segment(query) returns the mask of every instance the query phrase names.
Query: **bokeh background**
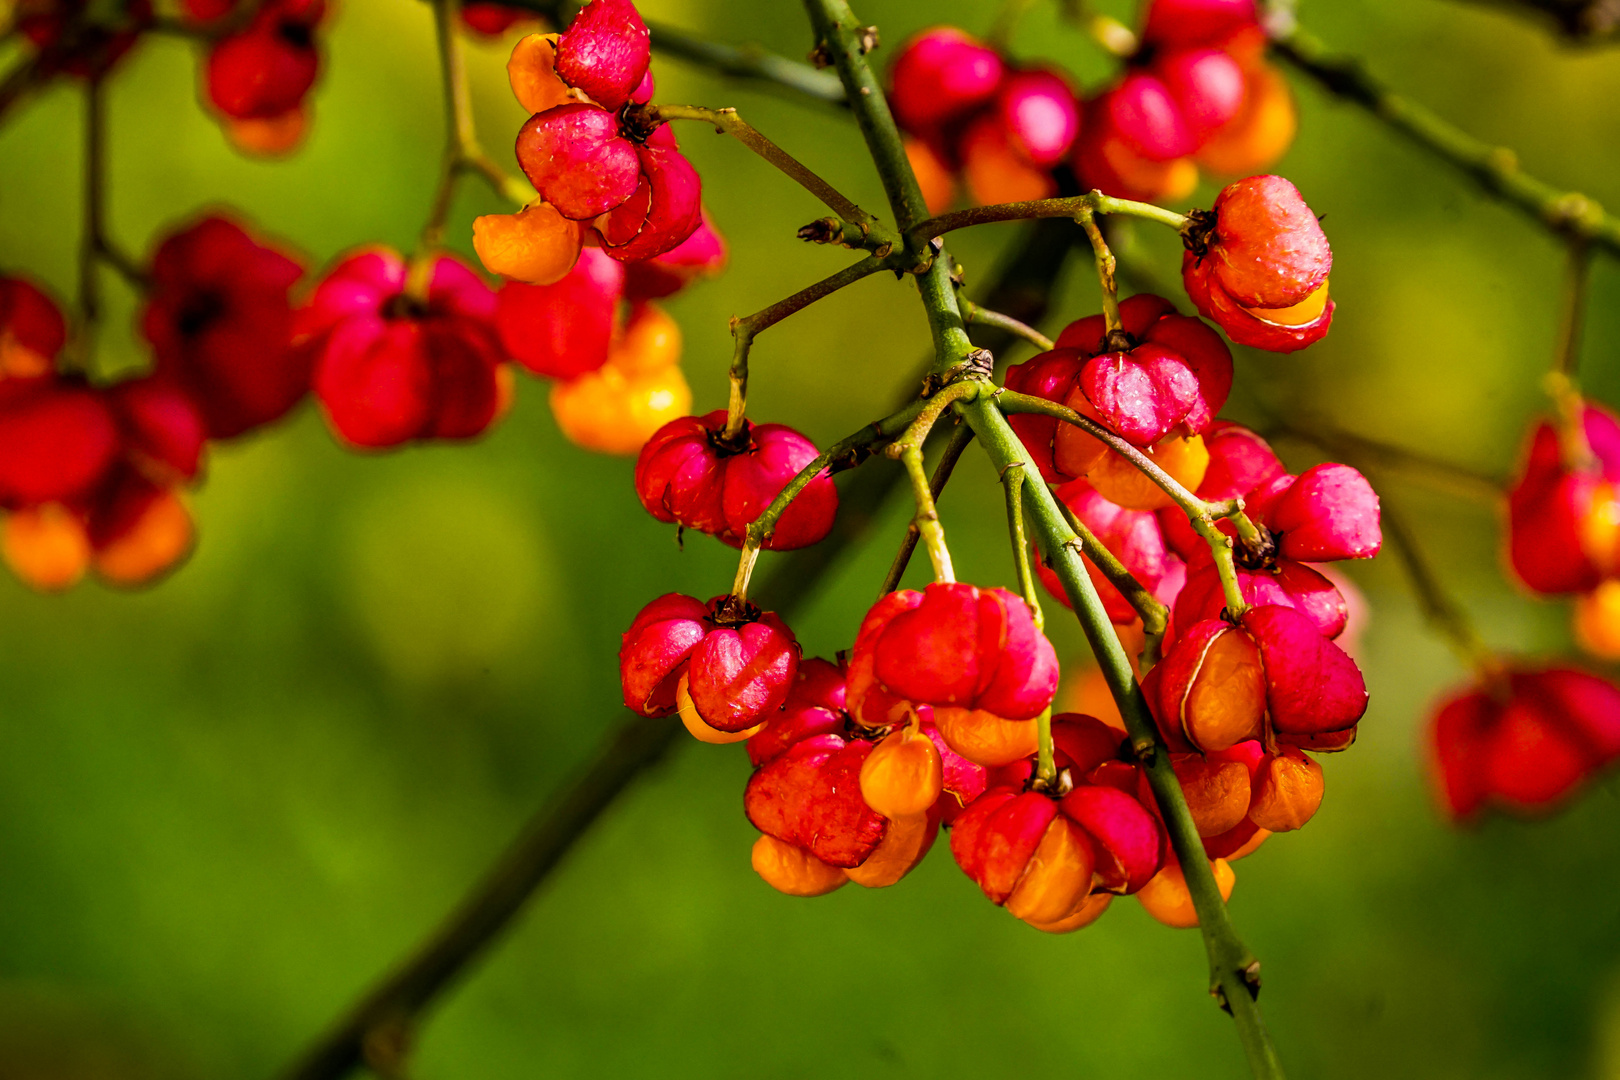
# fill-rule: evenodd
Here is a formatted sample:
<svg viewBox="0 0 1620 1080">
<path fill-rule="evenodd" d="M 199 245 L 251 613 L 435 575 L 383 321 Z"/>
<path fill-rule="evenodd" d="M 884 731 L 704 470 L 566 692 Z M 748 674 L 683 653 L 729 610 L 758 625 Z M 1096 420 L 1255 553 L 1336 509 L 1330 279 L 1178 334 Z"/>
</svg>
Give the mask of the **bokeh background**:
<svg viewBox="0 0 1620 1080">
<path fill-rule="evenodd" d="M 337 448 L 310 406 L 282 426 L 215 452 L 196 506 L 202 543 L 188 565 L 151 591 L 39 597 L 0 577 L 0 1077 L 266 1078 L 427 931 L 537 808 L 621 719 L 614 662 L 619 632 L 646 598 L 671 589 L 709 596 L 729 582 L 735 556 L 702 536 L 677 543 L 635 503 L 628 462 L 584 454 L 557 435 L 539 382 L 525 381 L 514 412 L 482 443 L 361 456 Z M 1207 1076 L 1245 1075 L 1230 1022 L 1209 1003 L 1198 935 L 1161 928 L 1127 900 L 1086 932 L 1052 939 L 990 906 L 940 849 L 898 888 L 801 901 L 777 896 L 750 871 L 742 752 L 682 742 L 669 760 L 628 792 L 567 860 L 498 949 L 447 997 L 420 1036 L 416 1077 Z M 1418 617 L 1388 554 L 1351 570 L 1374 612 L 1360 649 L 1373 700 L 1354 751 L 1328 759 L 1329 798 L 1312 824 L 1239 864 L 1233 916 L 1265 965 L 1265 1008 L 1283 1059 L 1298 1077 L 1620 1078 L 1620 787 L 1611 778 L 1555 820 L 1455 831 L 1439 820 L 1424 781 L 1424 710 L 1462 671 Z M 1357 112 L 1300 85 L 1301 136 L 1281 166 L 1325 219 L 1336 253 L 1334 333 L 1306 354 L 1240 358 L 1235 418 L 1317 418 L 1498 476 L 1509 470 L 1556 341 L 1561 255 L 1552 239 Z M 193 50 L 175 38 L 145 42 L 110 90 L 112 231 L 129 248 L 205 206 L 230 204 L 319 263 L 365 241 L 409 247 L 429 204 L 442 136 L 429 7 L 413 0 L 344 0 L 332 30 L 310 143 L 284 164 L 240 159 L 196 106 Z M 1507 13 L 1439 0 L 1336 0 L 1305 5 L 1305 24 L 1478 135 L 1513 146 L 1531 171 L 1620 206 L 1620 66 L 1609 51 L 1567 51 Z M 874 277 L 771 331 L 756 345 L 751 410 L 830 442 L 883 412 L 926 348 L 925 324 L 905 285 Z M 757 309 L 843 263 L 791 237 L 819 208 L 739 146 L 692 127 L 681 132 L 734 254 L 728 274 L 675 300 L 698 410 L 724 405 L 728 316 Z M 78 216 L 80 96 L 59 85 L 19 110 L 0 133 L 0 260 L 71 294 Z M 1495 645 L 1539 654 L 1569 649 L 1563 608 L 1522 598 L 1502 577 L 1496 507 L 1385 476 L 1380 481 Z M 734 85 L 669 59 L 656 61 L 661 100 L 732 106 L 867 206 L 883 202 L 852 125 L 837 111 Z M 869 544 L 844 558 L 796 626 L 810 654 L 847 647 L 904 524 L 892 506 Z M 972 451 L 941 504 L 961 576 L 984 584 L 1009 581 L 1001 493 Z M 797 5 L 717 0 L 646 0 L 648 18 L 801 57 L 810 39 Z M 1598 258 L 1582 375 L 1595 397 L 1619 401 L 1620 272 Z M 1014 39 L 1019 55 L 1053 60 L 1095 86 L 1110 64 L 1048 5 L 1036 5 Z M 987 29 L 992 4 L 878 0 L 857 6 L 891 44 L 934 20 Z M 505 89 L 502 44 L 474 48 L 471 63 L 484 141 L 502 151 L 523 117 Z M 97 363 L 105 374 L 145 363 L 130 331 L 134 297 L 109 280 L 113 304 Z M 999 225 L 952 241 L 973 283 L 1022 235 Z M 1085 263 L 1071 263 L 1057 309 L 1064 320 L 1096 309 L 1096 289 Z M 494 198 L 469 184 L 456 204 L 456 237 Z M 1083 657 L 1081 636 L 1059 611 L 1052 630 L 1064 657 Z M 1174 237 L 1146 237 L 1160 273 L 1174 281 Z M 1312 451 L 1279 444 L 1296 469 Z"/>
</svg>

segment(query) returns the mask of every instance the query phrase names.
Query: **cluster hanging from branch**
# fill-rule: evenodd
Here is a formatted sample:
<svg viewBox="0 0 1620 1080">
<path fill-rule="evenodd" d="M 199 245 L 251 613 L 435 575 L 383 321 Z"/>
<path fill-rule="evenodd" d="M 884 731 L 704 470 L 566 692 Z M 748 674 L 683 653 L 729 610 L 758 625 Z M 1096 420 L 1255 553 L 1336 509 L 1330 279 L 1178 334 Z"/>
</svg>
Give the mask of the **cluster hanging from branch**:
<svg viewBox="0 0 1620 1080">
<path fill-rule="evenodd" d="M 27 276 L 0 276 L 0 555 L 25 583 L 59 591 L 90 573 L 115 586 L 148 583 L 178 565 L 194 541 L 183 492 L 202 476 L 208 443 L 258 432 L 313 396 L 340 443 L 364 451 L 484 435 L 513 402 L 516 368 L 547 379 L 557 425 L 579 447 L 635 458 L 633 490 L 651 516 L 740 550 L 731 589 L 706 600 L 671 592 L 643 606 L 623 636 L 619 659 L 624 704 L 710 744 L 742 743 L 754 767 L 743 796 L 760 877 L 796 897 L 897 884 L 948 829 L 952 857 L 991 902 L 1047 933 L 1094 924 L 1117 896 L 1133 895 L 1163 924 L 1202 930 L 1214 994 L 1232 1014 L 1256 1076 L 1282 1075 L 1256 1006 L 1260 970 L 1227 917 L 1234 862 L 1315 815 L 1326 788 L 1315 754 L 1348 749 L 1369 702 L 1348 638 L 1353 588 L 1327 564 L 1377 556 L 1387 532 L 1426 609 L 1477 677 L 1437 711 L 1430 738 L 1444 805 L 1454 817 L 1549 810 L 1620 757 L 1620 688 L 1575 668 L 1506 660 L 1482 642 L 1364 474 L 1388 461 L 1326 431 L 1302 434 L 1343 459 L 1291 473 L 1259 432 L 1220 417 L 1234 384 L 1233 345 L 1291 354 L 1327 336 L 1334 317 L 1329 239 L 1298 189 L 1268 169 L 1293 141 L 1295 103 L 1270 54 L 1369 107 L 1562 235 L 1570 249 L 1567 322 L 1550 386 L 1554 416 L 1536 427 L 1508 498 L 1511 563 L 1538 595 L 1574 595 L 1576 639 L 1598 657 L 1620 657 L 1620 421 L 1579 394 L 1575 373 L 1589 254 L 1620 234 L 1595 205 L 1501 165 L 1440 122 L 1322 57 L 1315 42 L 1247 0 L 1147 0 L 1137 32 L 1096 14 L 1080 19 L 1120 67 L 1096 89 L 953 26 L 930 27 L 899 46 L 884 86 L 868 59 L 879 39 L 841 0 L 806 0 L 817 62 L 838 76 L 648 28 L 631 0 L 590 0 L 560 32 L 521 36 L 506 67 L 511 90 L 530 117 L 513 135 L 520 178 L 482 148 L 473 121 L 460 33 L 500 34 L 550 5 L 434 2 L 447 134 L 433 205 L 413 251 L 368 246 L 343 253 L 321 274 L 240 219 L 213 213 L 164 232 L 144 262 L 121 251 L 105 222 L 105 78 L 145 33 L 179 33 L 200 43 L 202 101 L 242 153 L 286 155 L 310 128 L 325 0 L 190 0 L 172 21 L 143 1 L 21 0 L 13 27 L 33 50 L 0 87 L 0 110 L 61 76 L 83 80 L 88 143 L 76 324 Z M 707 124 L 763 158 L 832 212 L 798 231 L 801 239 L 860 251 L 860 260 L 751 315 L 734 319 L 727 408 L 692 416 L 677 324 L 656 303 L 724 267 L 727 249 L 702 203 L 702 180 L 672 134 L 676 119 Z M 790 426 L 749 417 L 750 354 L 757 336 L 837 290 L 886 270 L 916 285 L 935 354 L 920 395 L 823 450 Z M 916 509 L 877 600 L 833 659 L 806 658 L 790 625 L 748 595 L 760 553 L 811 548 L 839 529 L 837 472 L 884 467 L 898 462 Z M 685 55 L 847 104 L 883 182 L 889 219 L 865 210 L 730 109 L 653 103 L 652 51 L 661 40 Z M 943 237 L 960 227 L 1065 218 L 1095 259 L 1102 310 L 1071 321 L 1055 338 L 968 299 Z M 1004 484 L 1014 589 L 959 582 L 936 499 L 975 440 Z M 1189 315 L 1164 295 L 1120 296 L 1109 217 L 1171 227 L 1179 238 Z M 138 291 L 151 371 L 114 381 L 98 378 L 93 349 L 104 267 Z M 1064 708 L 1037 581 L 1080 621 L 1109 695 L 1090 712 Z M 445 247 L 454 192 L 477 175 L 513 209 L 475 219 L 466 238 L 497 286 Z M 968 340 L 966 324 L 1001 328 L 1041 349 L 996 380 L 997 359 Z M 1232 178 L 1208 208 L 1176 211 L 1202 173 Z M 919 543 L 934 579 L 919 591 L 898 588 Z M 935 431 L 951 433 L 931 477 L 924 454 Z"/>
</svg>

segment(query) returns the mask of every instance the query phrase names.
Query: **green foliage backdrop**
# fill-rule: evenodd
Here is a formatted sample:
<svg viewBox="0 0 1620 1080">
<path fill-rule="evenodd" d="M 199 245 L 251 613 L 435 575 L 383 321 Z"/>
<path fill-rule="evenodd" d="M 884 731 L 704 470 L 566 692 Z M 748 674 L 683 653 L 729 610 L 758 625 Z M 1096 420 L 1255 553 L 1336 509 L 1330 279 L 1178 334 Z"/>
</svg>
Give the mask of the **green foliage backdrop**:
<svg viewBox="0 0 1620 1080">
<path fill-rule="evenodd" d="M 434 923 L 523 822 L 617 722 L 616 636 L 647 597 L 672 589 L 709 596 L 729 582 L 734 556 L 701 536 L 683 550 L 635 504 L 628 463 L 578 452 L 555 432 L 539 383 L 524 381 L 514 412 L 481 444 L 361 457 L 336 448 L 308 406 L 291 422 L 215 453 L 197 508 L 202 544 L 192 561 L 155 590 L 39 597 L 0 579 L 0 1077 L 267 1077 Z M 988 905 L 941 850 L 898 888 L 802 901 L 777 896 L 749 870 L 743 753 L 682 742 L 670 762 L 633 788 L 567 861 L 500 948 L 452 994 L 421 1036 L 418 1078 L 928 1076 L 1238 1077 L 1244 1067 L 1226 1020 L 1207 1000 L 1198 936 L 1160 928 L 1129 901 L 1085 933 L 1047 938 Z M 1282 1057 L 1297 1077 L 1620 1078 L 1620 789 L 1612 779 L 1555 821 L 1452 832 L 1434 814 L 1424 780 L 1420 727 L 1426 702 L 1462 673 L 1421 624 L 1388 557 L 1353 570 L 1374 611 L 1360 651 L 1374 699 L 1355 753 L 1328 761 L 1329 797 L 1314 823 L 1241 863 L 1232 914 L 1265 967 L 1265 1006 Z M 1561 257 L 1554 242 L 1361 114 L 1301 86 L 1302 135 L 1281 166 L 1325 217 L 1336 255 L 1334 334 L 1303 355 L 1241 358 L 1236 417 L 1330 415 L 1339 426 L 1502 475 L 1509 468 L 1554 345 Z M 112 230 L 130 248 L 203 205 L 230 203 L 319 262 L 366 241 L 408 246 L 429 204 L 441 137 L 429 7 L 406 0 L 347 0 L 332 31 L 311 142 L 282 165 L 236 158 L 194 103 L 195 60 L 177 40 L 148 41 L 111 89 Z M 1536 28 L 1490 9 L 1436 0 L 1335 0 L 1305 6 L 1311 29 L 1480 136 L 1514 146 L 1540 175 L 1620 205 L 1620 67 L 1609 52 L 1561 52 Z M 905 286 L 875 276 L 769 332 L 755 348 L 751 407 L 828 442 L 881 413 L 925 349 L 924 323 Z M 692 127 L 682 132 L 734 256 L 729 274 L 674 301 L 699 410 L 724 404 L 728 316 L 757 309 L 841 264 L 791 237 L 819 208 L 738 146 Z M 59 85 L 0 129 L 0 265 L 32 271 L 69 296 L 78 225 L 79 97 Z M 1386 479 L 1495 645 L 1566 649 L 1563 610 L 1520 598 L 1501 576 L 1493 509 Z M 883 201 L 852 126 L 833 109 L 802 106 L 659 60 L 660 100 L 732 106 L 865 205 Z M 941 505 L 964 580 L 1008 581 L 1001 497 L 988 467 L 971 455 Z M 871 546 L 846 558 L 796 628 L 812 654 L 846 646 L 890 556 L 904 516 L 892 511 Z M 712 36 L 802 55 L 810 39 L 797 4 L 648 0 L 647 15 Z M 1598 259 L 1583 375 L 1593 397 L 1620 401 L 1620 272 Z M 1045 6 L 1027 18 L 1014 45 L 1096 82 L 1108 66 Z M 501 152 L 522 116 L 504 88 L 502 45 L 473 50 L 475 94 L 485 141 Z M 878 0 L 859 8 L 891 45 L 930 20 L 986 26 L 990 5 Z M 105 372 L 138 365 L 130 295 L 117 285 L 99 362 Z M 1020 234 L 1001 225 L 952 242 L 974 282 Z M 1095 308 L 1095 286 L 1083 272 L 1064 284 L 1063 319 Z M 458 235 L 494 198 L 470 187 L 457 206 Z M 1079 632 L 1054 617 L 1061 655 L 1081 656 Z"/>
</svg>

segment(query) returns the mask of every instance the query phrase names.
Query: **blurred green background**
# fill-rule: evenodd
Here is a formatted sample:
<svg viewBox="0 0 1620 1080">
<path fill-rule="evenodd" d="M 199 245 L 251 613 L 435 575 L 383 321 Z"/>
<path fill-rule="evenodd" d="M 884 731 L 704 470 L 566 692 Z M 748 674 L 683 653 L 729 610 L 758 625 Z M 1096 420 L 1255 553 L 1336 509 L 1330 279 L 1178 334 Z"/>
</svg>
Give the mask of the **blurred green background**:
<svg viewBox="0 0 1620 1080">
<path fill-rule="evenodd" d="M 628 462 L 585 455 L 558 437 L 540 384 L 525 380 L 515 411 L 483 443 L 360 456 L 336 448 L 309 406 L 281 427 L 216 451 L 196 505 L 202 544 L 189 564 L 155 590 L 39 597 L 0 576 L 0 1078 L 268 1077 L 435 923 L 523 823 L 617 722 L 616 636 L 646 598 L 673 589 L 709 596 L 729 582 L 735 556 L 700 536 L 681 549 L 634 501 Z M 750 871 L 742 752 L 685 742 L 586 837 L 493 955 L 448 997 L 420 1037 L 416 1077 L 1244 1076 L 1231 1024 L 1209 1003 L 1198 936 L 1162 928 L 1127 901 L 1086 932 L 1052 939 L 992 908 L 940 849 L 900 887 L 803 901 L 777 896 Z M 1374 697 L 1356 747 L 1327 761 L 1330 795 L 1314 823 L 1239 864 L 1233 915 L 1266 968 L 1263 1006 L 1294 1077 L 1620 1078 L 1620 792 L 1612 778 L 1555 820 L 1455 832 L 1438 819 L 1425 786 L 1420 736 L 1426 703 L 1463 673 L 1419 621 L 1389 556 L 1352 569 L 1374 609 L 1360 652 Z M 1303 355 L 1242 358 L 1230 416 L 1329 415 L 1339 426 L 1500 475 L 1509 469 L 1555 343 L 1561 257 L 1553 241 L 1355 111 L 1301 85 L 1302 134 L 1281 166 L 1325 220 L 1336 254 L 1334 334 Z M 195 104 L 192 48 L 172 38 L 145 43 L 110 92 L 113 231 L 130 248 L 206 205 L 231 204 L 320 263 L 361 242 L 409 245 L 428 207 L 442 135 L 429 8 L 409 0 L 345 0 L 332 28 L 311 141 L 285 164 L 237 158 Z M 1609 52 L 1566 52 L 1511 15 L 1438 0 L 1338 0 L 1305 6 L 1306 25 L 1482 137 L 1514 146 L 1531 171 L 1620 206 L 1620 66 Z M 905 285 L 874 277 L 768 333 L 755 348 L 751 411 L 829 442 L 882 412 L 926 347 L 925 324 Z M 734 254 L 730 273 L 675 300 L 699 411 L 724 404 L 728 316 L 757 309 L 844 262 L 791 238 L 818 206 L 735 144 L 690 127 L 681 132 Z M 80 96 L 59 85 L 17 112 L 0 134 L 0 267 L 28 270 L 69 296 L 77 238 Z M 1493 644 L 1537 653 L 1567 650 L 1564 609 L 1523 599 L 1501 578 L 1495 508 L 1385 479 Z M 659 60 L 660 100 L 732 105 L 866 206 L 882 195 L 847 119 Z M 1000 490 L 972 452 L 941 504 L 961 576 L 984 584 L 1009 580 Z M 844 559 L 795 628 L 812 655 L 846 647 L 904 523 L 896 506 L 868 546 Z M 648 17 L 801 57 L 810 39 L 796 4 L 647 0 Z M 1595 397 L 1619 401 L 1620 272 L 1598 259 L 1583 374 Z M 1043 4 L 1021 23 L 1016 52 L 1058 61 L 1093 86 L 1109 72 L 1099 53 Z M 993 6 L 882 0 L 857 7 L 891 45 L 933 20 L 986 29 Z M 501 151 L 523 117 L 504 87 L 502 44 L 472 50 L 484 141 Z M 98 360 L 104 372 L 140 366 L 129 293 L 109 283 L 115 304 Z M 1008 225 L 952 239 L 972 283 L 1021 235 Z M 1095 286 L 1084 268 L 1063 284 L 1062 319 L 1095 310 Z M 494 198 L 469 185 L 456 205 L 457 236 Z M 1055 617 L 1060 654 L 1084 654 L 1077 630 Z M 1173 281 L 1174 238 L 1148 237 Z"/>
</svg>

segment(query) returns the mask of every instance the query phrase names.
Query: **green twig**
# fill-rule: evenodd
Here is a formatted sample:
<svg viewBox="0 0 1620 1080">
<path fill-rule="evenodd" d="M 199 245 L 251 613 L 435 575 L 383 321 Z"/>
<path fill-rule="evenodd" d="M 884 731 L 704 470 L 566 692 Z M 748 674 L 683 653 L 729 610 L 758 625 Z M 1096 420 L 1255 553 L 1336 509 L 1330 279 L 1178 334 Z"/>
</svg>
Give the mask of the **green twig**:
<svg viewBox="0 0 1620 1080">
<path fill-rule="evenodd" d="M 419 236 L 416 263 L 409 287 L 413 295 L 425 295 L 427 271 L 433 265 L 430 256 L 442 246 L 453 198 L 461 178 L 469 173 L 482 177 L 498 194 L 522 208 L 534 199 L 534 193 L 524 182 L 503 171 L 483 149 L 478 140 L 459 29 L 460 0 L 433 0 L 436 39 L 440 65 L 445 118 L 445 141 L 439 181 L 430 210 Z"/>
<path fill-rule="evenodd" d="M 797 159 L 785 151 L 741 118 L 734 108 L 717 109 L 684 105 L 652 105 L 643 108 L 650 125 L 675 120 L 698 121 L 712 125 L 718 133 L 730 135 L 804 188 L 840 216 L 841 238 L 848 246 L 868 248 L 881 257 L 892 251 L 898 242 L 898 236 Z"/>
<path fill-rule="evenodd" d="M 1435 156 L 1473 178 L 1489 193 L 1517 208 L 1554 233 L 1583 237 L 1612 254 L 1620 254 L 1620 220 L 1604 212 L 1599 204 L 1581 193 L 1561 190 L 1521 169 L 1516 152 L 1475 138 L 1427 108 L 1395 92 L 1369 73 L 1358 58 L 1332 54 L 1321 41 L 1302 29 L 1298 29 L 1272 43 L 1272 52 L 1336 96 L 1361 106 Z"/>
<path fill-rule="evenodd" d="M 936 422 L 953 403 L 972 399 L 979 394 L 981 384 L 976 381 L 964 381 L 947 386 L 929 399 L 903 434 L 888 449 L 888 455 L 901 461 L 911 482 L 916 508 L 912 525 L 929 553 L 936 581 L 955 582 L 954 571 L 931 485 L 923 466 L 922 447 Z"/>
<path fill-rule="evenodd" d="M 1003 473 L 1002 480 L 1008 517 L 1009 540 L 1013 555 L 1015 574 L 1022 595 L 1030 611 L 1037 629 L 1044 630 L 1044 614 L 1040 603 L 1030 556 L 1029 545 L 1024 521 L 1023 490 L 1026 478 L 1022 466 L 1014 466 Z"/>
<path fill-rule="evenodd" d="M 964 320 L 969 325 L 993 326 L 1023 339 L 1044 352 L 1055 348 L 1055 342 L 1034 328 L 1008 315 L 984 307 L 962 297 L 958 297 Z"/>
<path fill-rule="evenodd" d="M 1089 213 L 1128 215 L 1160 223 L 1181 232 L 1188 224 L 1187 216 L 1147 203 L 1110 197 L 1096 190 L 1077 196 L 972 207 L 921 221 L 907 230 L 908 236 L 929 239 L 962 228 L 989 223 L 1046 218 L 1067 218 L 1079 221 L 1082 214 Z"/>
<path fill-rule="evenodd" d="M 1105 679 L 1125 721 L 1131 743 L 1145 769 L 1197 911 L 1211 971 L 1211 992 L 1232 1014 L 1253 1073 L 1260 1080 L 1280 1080 L 1283 1074 L 1255 1001 L 1259 987 L 1259 966 L 1232 924 L 1166 750 L 1159 741 L 1151 715 L 1095 587 L 1079 558 L 1075 534 L 1068 526 L 1056 500 L 1044 485 L 1030 485 L 1032 528 L 1049 567 L 1057 574 L 1096 656 Z M 988 399 L 965 406 L 962 411 L 996 466 L 1034 468 L 1023 445 Z"/>
<path fill-rule="evenodd" d="M 1034 530 L 1064 585 L 1137 746 L 1185 873 L 1211 964 L 1212 990 L 1233 1014 L 1254 1075 L 1261 1080 L 1281 1078 L 1282 1071 L 1257 1009 L 1258 965 L 1235 933 L 1167 753 L 1158 752 L 1156 733 L 1141 692 L 1088 573 L 1069 544 L 1074 538 L 1045 485 L 1029 485 Z M 864 54 L 870 38 L 843 0 L 805 0 L 820 51 L 833 58 L 901 229 L 908 233 L 926 211 L 896 128 Z M 961 366 L 971 353 L 947 270 L 951 262 L 943 250 L 918 280 L 936 349 L 935 372 L 943 373 Z M 981 394 L 953 406 L 968 420 L 997 469 L 1035 467 L 990 394 Z"/>
<path fill-rule="evenodd" d="M 738 437 L 745 419 L 750 352 L 754 338 L 766 329 L 844 287 L 884 269 L 892 268 L 894 256 L 884 257 L 872 255 L 752 315 L 732 319 L 731 330 L 734 341 L 734 352 L 729 372 L 730 392 L 728 407 L 728 419 L 723 438 L 730 439 Z"/>
<path fill-rule="evenodd" d="M 1116 260 L 1097 224 L 1094 211 L 1088 207 L 1079 212 L 1077 219 L 1092 246 L 1099 282 L 1105 326 L 1105 346 L 1110 351 L 1124 351 L 1130 347 L 1130 340 L 1124 333 L 1119 304 L 1116 277 Z"/>
<path fill-rule="evenodd" d="M 965 424 L 958 424 L 942 452 L 930 481 L 929 488 L 931 497 L 937 501 L 948 482 L 961 455 L 973 438 L 973 431 Z M 880 588 L 879 596 L 885 595 L 897 589 L 921 536 L 914 517 L 909 523 L 900 547 Z"/>
<path fill-rule="evenodd" d="M 1487 683 L 1500 673 L 1501 663 L 1496 654 L 1485 642 L 1464 610 L 1444 588 L 1404 517 L 1385 495 L 1381 501 L 1381 527 L 1406 572 L 1417 604 L 1427 621 L 1447 642 L 1462 661 L 1477 671 Z"/>
<path fill-rule="evenodd" d="M 1192 526 L 1208 544 L 1221 582 L 1229 613 L 1234 619 L 1248 610 L 1236 574 L 1232 538 L 1221 532 L 1216 523 L 1223 518 L 1232 522 L 1239 540 L 1256 553 L 1269 550 L 1271 538 L 1245 514 L 1242 498 L 1209 503 L 1194 495 L 1136 447 L 1090 418 L 1055 402 L 1002 389 L 997 391 L 996 400 L 1001 410 L 1010 413 L 1035 413 L 1052 416 L 1078 427 L 1106 444 L 1149 478 L 1187 515 Z"/>
</svg>

